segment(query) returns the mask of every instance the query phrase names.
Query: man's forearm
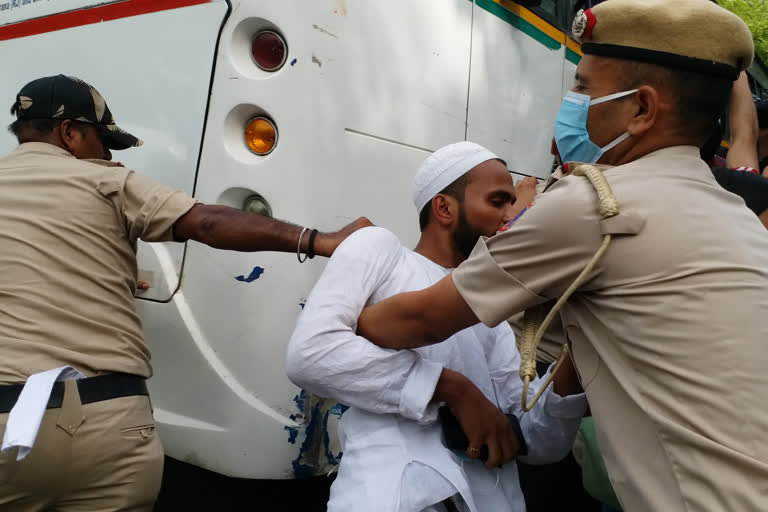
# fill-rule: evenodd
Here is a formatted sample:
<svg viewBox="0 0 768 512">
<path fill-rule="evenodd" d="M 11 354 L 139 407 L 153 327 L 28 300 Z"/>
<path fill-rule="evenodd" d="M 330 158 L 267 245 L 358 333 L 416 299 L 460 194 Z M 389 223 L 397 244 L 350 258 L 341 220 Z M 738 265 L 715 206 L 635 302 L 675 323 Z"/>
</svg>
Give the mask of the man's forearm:
<svg viewBox="0 0 768 512">
<path fill-rule="evenodd" d="M 757 142 L 759 131 L 757 113 L 747 78 L 746 73 L 742 72 L 738 80 L 734 83 L 730 107 L 730 147 L 726 159 L 726 165 L 732 168 L 744 167 L 758 168 Z"/>
<path fill-rule="evenodd" d="M 395 349 L 413 349 L 439 342 L 429 331 L 429 321 L 424 317 L 420 296 L 424 292 L 409 292 L 396 295 L 364 309 L 360 316 L 358 323 L 358 334 L 381 347 Z"/>
<path fill-rule="evenodd" d="M 257 251 L 261 250 L 285 252 L 296 251 L 301 227 L 256 214 L 250 214 L 229 207 L 208 205 L 197 205 L 177 223 L 175 233 L 178 238 L 188 238 L 219 249 L 242 251 Z M 303 243 L 305 250 L 308 242 L 305 232 Z"/>
<path fill-rule="evenodd" d="M 457 332 L 477 323 L 478 319 L 458 292 L 450 275 L 446 277 L 434 285 L 421 291 L 399 294 L 364 309 L 358 321 L 358 334 L 381 347 L 397 349 L 411 349 L 441 342 Z"/>
<path fill-rule="evenodd" d="M 191 239 L 218 249 L 249 252 L 260 251 L 295 252 L 299 243 L 299 236 L 302 232 L 302 227 L 268 217 L 223 206 L 197 204 L 174 225 L 174 236 L 179 240 Z M 315 254 L 328 257 L 333 251 L 329 243 L 329 234 L 317 233 L 313 246 Z M 302 237 L 300 250 L 303 254 L 308 252 L 311 232 L 307 229 Z"/>
<path fill-rule="evenodd" d="M 450 405 L 456 405 L 466 394 L 468 387 L 471 382 L 467 377 L 455 371 L 445 368 L 444 367 L 436 385 L 433 400 L 446 403 Z"/>
</svg>

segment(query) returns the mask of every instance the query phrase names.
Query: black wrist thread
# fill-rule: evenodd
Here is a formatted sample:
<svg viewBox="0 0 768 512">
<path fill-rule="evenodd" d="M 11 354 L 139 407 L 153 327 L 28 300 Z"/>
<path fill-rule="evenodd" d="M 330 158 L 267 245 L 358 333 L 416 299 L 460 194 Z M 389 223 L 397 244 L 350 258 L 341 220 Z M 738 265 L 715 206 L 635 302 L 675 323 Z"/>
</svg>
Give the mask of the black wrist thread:
<svg viewBox="0 0 768 512">
<path fill-rule="evenodd" d="M 316 237 L 318 233 L 318 229 L 313 229 L 311 232 L 308 244 L 307 256 L 310 260 L 314 258 L 316 254 L 315 253 L 314 242 Z"/>
</svg>

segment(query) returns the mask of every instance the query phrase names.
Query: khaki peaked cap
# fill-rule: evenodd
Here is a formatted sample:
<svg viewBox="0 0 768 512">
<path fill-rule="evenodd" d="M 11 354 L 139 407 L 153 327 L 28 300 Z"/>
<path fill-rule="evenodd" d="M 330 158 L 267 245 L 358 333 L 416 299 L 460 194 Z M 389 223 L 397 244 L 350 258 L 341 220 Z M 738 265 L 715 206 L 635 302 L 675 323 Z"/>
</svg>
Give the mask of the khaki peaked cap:
<svg viewBox="0 0 768 512">
<path fill-rule="evenodd" d="M 742 19 L 709 0 L 607 0 L 588 10 L 579 12 L 574 20 L 573 33 L 582 43 L 582 50 L 586 54 L 652 63 L 671 68 L 736 79 L 739 73 L 749 67 L 754 58 L 754 46 L 752 34 Z"/>
</svg>

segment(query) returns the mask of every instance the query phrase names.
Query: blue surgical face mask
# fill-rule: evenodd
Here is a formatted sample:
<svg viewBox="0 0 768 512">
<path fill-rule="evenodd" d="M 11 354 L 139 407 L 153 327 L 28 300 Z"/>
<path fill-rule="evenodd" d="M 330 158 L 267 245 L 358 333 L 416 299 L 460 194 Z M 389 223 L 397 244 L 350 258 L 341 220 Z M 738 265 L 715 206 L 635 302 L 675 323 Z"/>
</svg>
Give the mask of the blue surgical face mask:
<svg viewBox="0 0 768 512">
<path fill-rule="evenodd" d="M 601 148 L 591 141 L 587 128 L 587 119 L 590 106 L 623 97 L 635 93 L 636 89 L 613 94 L 592 101 L 590 96 L 572 92 L 568 92 L 562 103 L 555 122 L 555 140 L 557 148 L 563 163 L 569 162 L 596 163 L 603 154 L 628 138 L 630 133 L 626 132 L 607 145 Z"/>
</svg>

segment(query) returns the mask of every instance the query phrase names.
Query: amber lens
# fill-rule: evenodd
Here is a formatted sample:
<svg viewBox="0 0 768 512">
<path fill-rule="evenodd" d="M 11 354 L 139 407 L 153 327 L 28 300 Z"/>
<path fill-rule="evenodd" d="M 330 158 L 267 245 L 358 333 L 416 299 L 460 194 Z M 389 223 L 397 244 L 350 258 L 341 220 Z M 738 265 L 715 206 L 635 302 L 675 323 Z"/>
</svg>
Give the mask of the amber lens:
<svg viewBox="0 0 768 512">
<path fill-rule="evenodd" d="M 245 130 L 245 137 L 246 143 L 250 150 L 259 155 L 265 155 L 271 152 L 275 147 L 277 139 L 277 131 L 275 126 L 272 122 L 265 118 L 255 118 L 249 122 Z"/>
</svg>

